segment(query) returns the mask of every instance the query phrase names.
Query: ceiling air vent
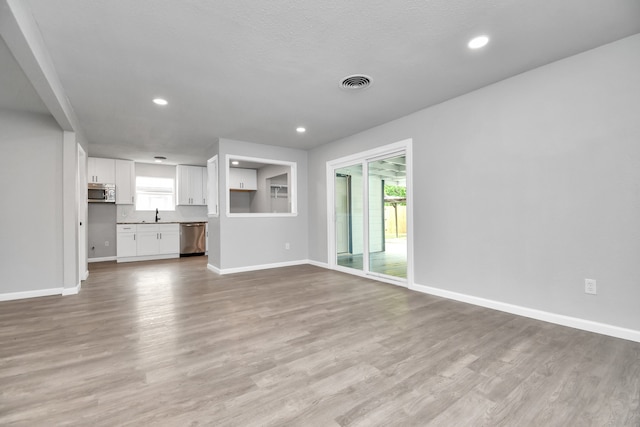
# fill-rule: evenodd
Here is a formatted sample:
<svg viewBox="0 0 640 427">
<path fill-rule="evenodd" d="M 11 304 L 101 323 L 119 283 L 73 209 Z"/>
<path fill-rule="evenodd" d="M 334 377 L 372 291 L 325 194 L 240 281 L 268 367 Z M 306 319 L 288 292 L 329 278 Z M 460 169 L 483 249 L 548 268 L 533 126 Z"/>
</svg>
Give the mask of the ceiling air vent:
<svg viewBox="0 0 640 427">
<path fill-rule="evenodd" d="M 369 76 L 358 74 L 348 76 L 341 80 L 340 84 L 341 88 L 349 90 L 365 89 L 371 85 L 371 79 Z"/>
</svg>

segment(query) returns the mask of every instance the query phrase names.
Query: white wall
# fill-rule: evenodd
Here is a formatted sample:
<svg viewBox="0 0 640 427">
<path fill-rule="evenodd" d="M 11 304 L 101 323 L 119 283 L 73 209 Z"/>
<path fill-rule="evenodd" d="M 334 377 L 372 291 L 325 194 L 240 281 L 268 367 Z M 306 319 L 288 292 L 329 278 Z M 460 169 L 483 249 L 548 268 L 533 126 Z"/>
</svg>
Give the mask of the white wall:
<svg viewBox="0 0 640 427">
<path fill-rule="evenodd" d="M 0 110 L 0 174 L 3 184 L 0 191 L 3 207 L 0 211 L 0 296 L 4 294 L 62 288 L 63 284 L 62 174 L 62 130 L 51 116 Z"/>
<path fill-rule="evenodd" d="M 415 283 L 455 292 L 631 329 L 640 330 L 640 117 L 640 34 L 551 64 L 311 151 L 309 169 L 310 190 L 309 247 L 310 259 L 327 262 L 325 161 L 412 137 L 414 151 Z M 584 295 L 584 278 L 598 279 L 598 296 Z"/>
<path fill-rule="evenodd" d="M 307 192 L 307 152 L 301 150 L 257 144 L 232 140 L 220 139 L 219 143 L 220 173 L 220 213 L 219 230 L 220 254 L 219 265 L 211 264 L 221 269 L 248 268 L 262 265 L 306 260 L 308 256 L 307 233 L 308 229 Z M 248 156 L 272 160 L 292 161 L 297 163 L 297 216 L 283 217 L 228 217 L 226 202 L 226 154 L 241 156 Z M 285 243 L 290 243 L 290 250 L 285 249 Z M 212 222 L 210 217 L 210 228 Z"/>
</svg>

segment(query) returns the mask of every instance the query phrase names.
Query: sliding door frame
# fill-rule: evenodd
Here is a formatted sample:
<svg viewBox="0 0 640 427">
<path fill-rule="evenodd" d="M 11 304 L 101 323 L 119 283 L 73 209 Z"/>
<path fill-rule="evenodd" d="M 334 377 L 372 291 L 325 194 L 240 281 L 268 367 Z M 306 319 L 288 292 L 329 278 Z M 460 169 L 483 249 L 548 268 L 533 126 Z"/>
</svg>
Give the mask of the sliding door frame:
<svg viewBox="0 0 640 427">
<path fill-rule="evenodd" d="M 414 272 L 413 229 L 413 202 L 412 155 L 412 138 L 336 159 L 328 161 L 326 165 L 327 211 L 327 230 L 328 268 L 405 287 L 411 287 L 413 283 Z M 369 182 L 368 175 L 368 162 L 397 154 L 404 154 L 406 158 L 407 214 L 407 277 L 395 279 L 386 275 L 381 275 L 369 271 L 369 209 L 364 209 L 363 222 L 364 235 L 363 244 L 363 271 L 338 265 L 336 251 L 336 224 L 335 201 L 335 173 L 337 169 L 358 164 L 363 164 L 363 191 L 366 197 L 368 207 Z"/>
</svg>

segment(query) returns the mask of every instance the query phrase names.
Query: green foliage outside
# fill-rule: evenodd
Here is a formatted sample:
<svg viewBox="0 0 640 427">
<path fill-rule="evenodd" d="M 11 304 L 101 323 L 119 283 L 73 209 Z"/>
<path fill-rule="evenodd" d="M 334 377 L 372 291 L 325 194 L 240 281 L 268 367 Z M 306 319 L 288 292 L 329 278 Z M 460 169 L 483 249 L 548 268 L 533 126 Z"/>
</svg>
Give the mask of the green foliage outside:
<svg viewBox="0 0 640 427">
<path fill-rule="evenodd" d="M 385 183 L 384 189 L 385 195 L 388 196 L 399 197 L 406 198 L 406 187 L 397 186 L 391 185 L 386 185 Z M 406 205 L 406 202 L 402 201 L 404 202 L 398 202 L 399 205 Z M 385 203 L 385 205 L 393 205 L 390 203 Z"/>
</svg>

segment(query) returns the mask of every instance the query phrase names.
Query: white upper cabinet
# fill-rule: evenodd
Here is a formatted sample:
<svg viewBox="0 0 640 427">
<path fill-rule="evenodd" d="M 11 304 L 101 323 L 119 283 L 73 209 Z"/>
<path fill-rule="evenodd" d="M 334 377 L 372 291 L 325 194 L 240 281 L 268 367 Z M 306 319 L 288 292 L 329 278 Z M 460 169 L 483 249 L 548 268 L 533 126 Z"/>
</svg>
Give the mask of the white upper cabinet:
<svg viewBox="0 0 640 427">
<path fill-rule="evenodd" d="M 206 205 L 206 170 L 204 167 L 196 166 L 178 165 L 176 169 L 177 179 L 177 205 Z"/>
<path fill-rule="evenodd" d="M 255 169 L 229 168 L 229 189 L 234 190 L 257 190 L 257 172 Z"/>
<path fill-rule="evenodd" d="M 134 162 L 129 160 L 115 160 L 115 174 L 116 196 L 116 204 L 134 204 L 135 200 L 135 169 Z"/>
<path fill-rule="evenodd" d="M 88 157 L 88 175 L 87 179 L 89 183 L 115 184 L 115 160 L 102 158 Z"/>
</svg>

